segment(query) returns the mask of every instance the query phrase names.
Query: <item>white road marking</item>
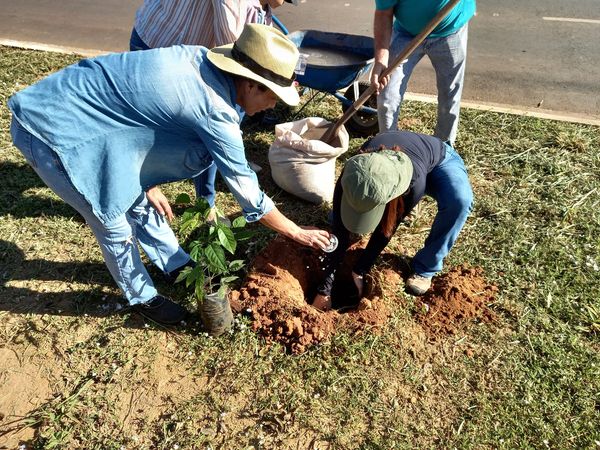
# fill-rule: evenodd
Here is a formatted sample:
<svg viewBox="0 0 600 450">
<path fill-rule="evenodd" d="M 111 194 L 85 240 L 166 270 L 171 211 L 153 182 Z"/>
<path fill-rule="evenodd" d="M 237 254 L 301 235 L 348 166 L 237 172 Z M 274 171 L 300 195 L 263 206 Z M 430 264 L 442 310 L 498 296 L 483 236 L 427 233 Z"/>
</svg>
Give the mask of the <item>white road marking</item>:
<svg viewBox="0 0 600 450">
<path fill-rule="evenodd" d="M 571 18 L 551 17 L 543 17 L 543 20 L 550 21 L 572 22 L 581 23 L 585 23 L 600 24 L 600 20 L 590 19 Z"/>
</svg>

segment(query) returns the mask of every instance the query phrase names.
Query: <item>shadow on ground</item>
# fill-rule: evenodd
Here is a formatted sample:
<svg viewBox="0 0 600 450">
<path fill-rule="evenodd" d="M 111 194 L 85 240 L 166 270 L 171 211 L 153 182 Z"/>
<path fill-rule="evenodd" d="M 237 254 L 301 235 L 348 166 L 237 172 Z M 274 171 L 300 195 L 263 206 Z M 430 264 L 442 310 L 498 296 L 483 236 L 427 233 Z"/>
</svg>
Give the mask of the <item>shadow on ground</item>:
<svg viewBox="0 0 600 450">
<path fill-rule="evenodd" d="M 25 193 L 31 189 L 48 189 L 32 168 L 26 164 L 19 164 L 12 162 L 2 162 L 0 165 L 0 179 L 2 180 L 3 188 L 0 198 L 0 217 L 10 215 L 17 218 L 33 217 L 48 216 L 46 217 L 58 216 L 62 216 L 70 218 L 74 218 L 79 221 L 83 222 L 83 218 L 77 214 L 75 210 L 61 200 L 53 198 L 46 198 L 36 195 L 26 195 Z"/>
<path fill-rule="evenodd" d="M 58 262 L 39 259 L 27 260 L 23 251 L 12 242 L 0 240 L 0 303 L 0 310 L 23 315 L 31 314 L 38 315 L 77 316 L 107 317 L 113 315 L 132 313 L 130 308 L 120 296 L 112 278 L 104 264 L 91 262 Z M 160 273 L 154 270 L 151 275 L 161 293 L 182 299 L 185 295 L 179 286 L 174 287 L 160 280 Z M 141 328 L 145 326 L 145 320 L 137 314 L 131 314 L 124 325 L 128 327 Z M 27 282 L 27 287 L 18 286 L 22 280 Z M 52 287 L 53 291 L 48 291 L 49 283 L 53 283 Z"/>
</svg>

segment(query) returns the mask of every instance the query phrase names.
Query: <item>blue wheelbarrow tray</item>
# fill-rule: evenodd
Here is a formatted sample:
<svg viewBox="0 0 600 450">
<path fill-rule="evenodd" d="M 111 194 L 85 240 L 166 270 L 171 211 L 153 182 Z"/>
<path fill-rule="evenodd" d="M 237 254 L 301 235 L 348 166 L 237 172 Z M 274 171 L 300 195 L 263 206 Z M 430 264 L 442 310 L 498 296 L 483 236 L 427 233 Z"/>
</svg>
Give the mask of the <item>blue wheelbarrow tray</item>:
<svg viewBox="0 0 600 450">
<path fill-rule="evenodd" d="M 306 55 L 306 65 L 304 75 L 297 74 L 297 80 L 300 85 L 324 92 L 333 94 L 349 86 L 369 70 L 373 62 L 374 54 L 374 41 L 371 37 L 313 30 L 302 30 L 290 33 L 286 36 L 295 44 L 301 54 Z"/>
</svg>

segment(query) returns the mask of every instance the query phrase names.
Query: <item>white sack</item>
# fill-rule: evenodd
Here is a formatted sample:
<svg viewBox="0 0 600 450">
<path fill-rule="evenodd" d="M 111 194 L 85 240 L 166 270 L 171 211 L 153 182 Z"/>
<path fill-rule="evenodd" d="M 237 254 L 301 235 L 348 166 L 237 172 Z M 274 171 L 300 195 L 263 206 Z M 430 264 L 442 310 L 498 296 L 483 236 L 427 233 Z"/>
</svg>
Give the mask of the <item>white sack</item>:
<svg viewBox="0 0 600 450">
<path fill-rule="evenodd" d="M 322 118 L 310 117 L 302 120 L 275 125 L 275 139 L 269 150 L 269 160 L 272 176 L 276 184 L 284 190 L 303 199 L 313 203 L 332 202 L 335 183 L 335 162 L 337 157 L 347 151 L 349 142 L 349 135 L 344 126 L 341 127 L 333 146 L 317 139 L 310 139 L 310 135 L 320 131 L 314 128 L 327 126 L 331 123 Z"/>
</svg>

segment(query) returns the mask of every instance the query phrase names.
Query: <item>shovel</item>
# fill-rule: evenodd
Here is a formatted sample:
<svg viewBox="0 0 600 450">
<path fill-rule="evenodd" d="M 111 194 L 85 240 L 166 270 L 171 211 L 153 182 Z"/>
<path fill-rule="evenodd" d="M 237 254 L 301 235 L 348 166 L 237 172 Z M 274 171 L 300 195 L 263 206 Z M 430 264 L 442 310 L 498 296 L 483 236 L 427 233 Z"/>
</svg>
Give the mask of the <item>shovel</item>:
<svg viewBox="0 0 600 450">
<path fill-rule="evenodd" d="M 407 59 L 422 42 L 461 0 L 450 0 L 432 19 L 425 27 L 403 50 L 400 54 L 380 75 L 380 79 L 387 76 L 406 59 Z M 326 130 L 320 140 L 326 143 L 331 143 L 337 135 L 340 129 L 362 106 L 375 92 L 376 88 L 372 85 L 370 85 L 363 93 L 345 112 L 340 119 Z"/>
</svg>

